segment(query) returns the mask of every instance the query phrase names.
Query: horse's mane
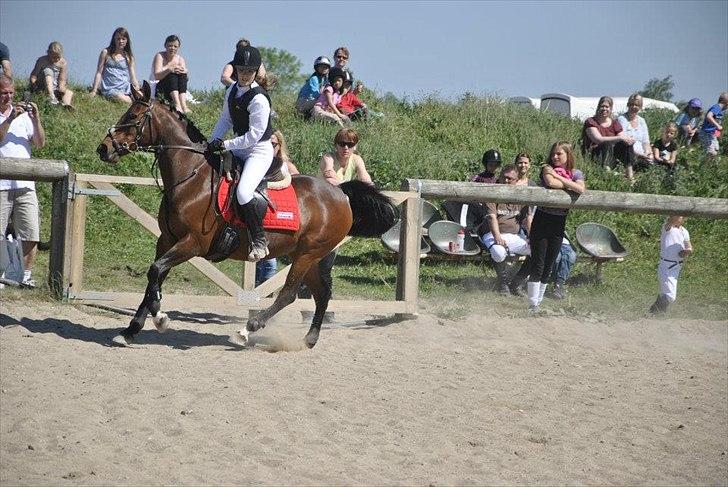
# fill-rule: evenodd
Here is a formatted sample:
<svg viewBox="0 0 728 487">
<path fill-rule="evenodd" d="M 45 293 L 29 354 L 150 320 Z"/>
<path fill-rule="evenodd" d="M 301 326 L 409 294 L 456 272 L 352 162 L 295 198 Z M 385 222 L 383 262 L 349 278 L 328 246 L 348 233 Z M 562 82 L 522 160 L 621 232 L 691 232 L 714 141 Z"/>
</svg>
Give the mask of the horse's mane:
<svg viewBox="0 0 728 487">
<path fill-rule="evenodd" d="M 179 120 L 186 124 L 186 132 L 188 136 L 193 143 L 203 143 L 207 142 L 207 138 L 196 126 L 192 120 L 188 118 L 186 114 L 180 112 L 174 107 L 170 101 L 165 98 L 159 98 L 156 100 L 169 109 L 172 114 L 177 116 Z"/>
</svg>

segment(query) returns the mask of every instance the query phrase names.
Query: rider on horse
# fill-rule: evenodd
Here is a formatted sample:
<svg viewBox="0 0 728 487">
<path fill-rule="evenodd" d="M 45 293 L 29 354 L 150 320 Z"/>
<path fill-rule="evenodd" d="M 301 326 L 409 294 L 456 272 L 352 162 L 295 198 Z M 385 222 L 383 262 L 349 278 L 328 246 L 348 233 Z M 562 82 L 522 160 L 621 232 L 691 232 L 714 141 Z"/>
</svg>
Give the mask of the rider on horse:
<svg viewBox="0 0 728 487">
<path fill-rule="evenodd" d="M 271 119 L 271 104 L 269 94 L 254 80 L 261 65 L 261 56 L 259 50 L 251 46 L 245 46 L 236 51 L 232 64 L 236 73 L 237 83 L 232 84 L 227 90 L 221 114 L 212 134 L 212 141 L 207 145 L 210 151 L 230 150 L 238 164 L 243 167 L 236 193 L 242 216 L 248 228 L 250 246 L 248 260 L 255 262 L 266 257 L 269 252 L 262 221 L 267 207 L 267 200 L 256 190 L 271 166 L 274 152 L 270 140 L 273 130 Z M 232 127 L 235 137 L 223 141 L 222 138 Z"/>
</svg>

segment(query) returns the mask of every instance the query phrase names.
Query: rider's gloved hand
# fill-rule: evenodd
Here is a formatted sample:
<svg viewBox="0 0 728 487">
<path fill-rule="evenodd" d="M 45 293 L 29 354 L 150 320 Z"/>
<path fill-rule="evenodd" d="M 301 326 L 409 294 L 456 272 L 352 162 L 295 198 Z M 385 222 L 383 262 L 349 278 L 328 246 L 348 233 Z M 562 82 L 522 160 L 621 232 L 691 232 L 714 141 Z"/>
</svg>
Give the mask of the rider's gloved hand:
<svg viewBox="0 0 728 487">
<path fill-rule="evenodd" d="M 222 140 L 218 138 L 217 138 L 208 143 L 208 144 L 207 148 L 209 152 L 220 152 L 224 150 L 225 150 L 225 148 Z"/>
</svg>

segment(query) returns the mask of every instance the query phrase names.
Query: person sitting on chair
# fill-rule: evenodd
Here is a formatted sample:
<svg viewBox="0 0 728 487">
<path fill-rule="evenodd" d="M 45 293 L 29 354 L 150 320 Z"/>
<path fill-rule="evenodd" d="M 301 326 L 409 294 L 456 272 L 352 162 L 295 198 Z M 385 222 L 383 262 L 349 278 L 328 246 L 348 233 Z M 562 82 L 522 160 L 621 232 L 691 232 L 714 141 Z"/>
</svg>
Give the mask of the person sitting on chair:
<svg viewBox="0 0 728 487">
<path fill-rule="evenodd" d="M 527 205 L 504 203 L 488 203 L 485 205 L 487 214 L 485 221 L 478 230 L 482 244 L 489 250 L 497 276 L 497 289 L 500 294 L 509 294 L 508 286 L 507 265 L 505 261 L 509 254 L 530 255 L 530 249 L 526 240 L 519 235 L 521 223 L 529 217 L 529 209 Z M 503 184 L 515 185 L 518 179 L 518 173 L 515 166 L 509 164 L 502 169 L 497 182 Z"/>
<path fill-rule="evenodd" d="M 237 82 L 227 89 L 221 114 L 212 133 L 212 141 L 207 145 L 210 152 L 229 150 L 242 166 L 242 171 L 236 191 L 237 200 L 240 206 L 240 211 L 248 229 L 250 245 L 248 260 L 255 262 L 266 257 L 269 252 L 263 226 L 263 220 L 267 207 L 267 200 L 255 192 L 274 161 L 274 151 L 270 140 L 273 133 L 271 118 L 271 104 L 269 94 L 254 80 L 261 64 L 261 56 L 259 50 L 251 46 L 246 46 L 236 51 L 232 64 L 236 71 Z M 222 141 L 227 131 L 232 128 L 236 137 Z"/>
</svg>

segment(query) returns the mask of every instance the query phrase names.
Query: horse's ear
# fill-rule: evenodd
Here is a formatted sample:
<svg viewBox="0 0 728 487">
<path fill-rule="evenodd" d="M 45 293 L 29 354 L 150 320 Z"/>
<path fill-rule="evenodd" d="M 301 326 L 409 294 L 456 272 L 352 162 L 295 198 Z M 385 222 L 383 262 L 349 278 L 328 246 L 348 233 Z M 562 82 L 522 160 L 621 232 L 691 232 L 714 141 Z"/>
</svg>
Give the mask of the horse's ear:
<svg viewBox="0 0 728 487">
<path fill-rule="evenodd" d="M 141 91 L 132 85 L 131 88 L 131 97 L 133 101 L 137 101 L 142 99 L 143 95 Z"/>
<path fill-rule="evenodd" d="M 150 100 L 151 96 L 151 87 L 148 82 L 144 80 L 142 88 L 143 97 L 143 101 L 147 102 Z"/>
</svg>

